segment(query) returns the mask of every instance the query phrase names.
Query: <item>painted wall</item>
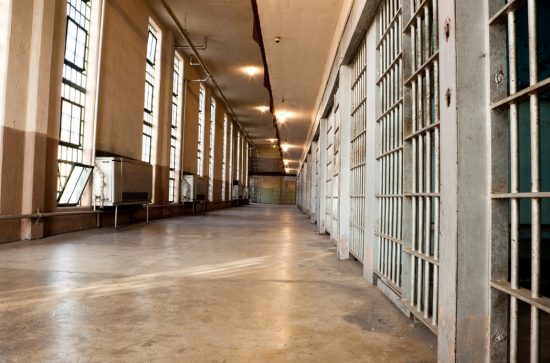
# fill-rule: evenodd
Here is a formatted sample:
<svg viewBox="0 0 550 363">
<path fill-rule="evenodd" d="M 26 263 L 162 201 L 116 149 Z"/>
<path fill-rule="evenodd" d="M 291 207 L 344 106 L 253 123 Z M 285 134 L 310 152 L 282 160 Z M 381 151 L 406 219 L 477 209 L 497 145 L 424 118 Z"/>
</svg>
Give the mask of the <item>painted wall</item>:
<svg viewBox="0 0 550 363">
<path fill-rule="evenodd" d="M 292 205 L 296 204 L 296 177 L 272 176 L 250 176 L 250 198 L 252 203 L 267 204 L 277 204 Z"/>
<path fill-rule="evenodd" d="M 23 213 L 90 210 L 92 197 L 90 190 L 85 191 L 80 208 L 58 208 L 56 201 L 57 177 L 57 151 L 60 123 L 60 101 L 66 25 L 66 0 L 0 0 L 1 14 L 9 14 L 0 23 L 0 215 L 18 215 Z M 90 136 L 84 147 L 85 161 L 90 163 L 95 155 L 115 155 L 141 160 L 141 150 L 148 22 L 151 18 L 162 34 L 160 43 L 160 77 L 158 81 L 156 123 L 153 135 L 157 146 L 152 150 L 153 178 L 153 203 L 159 206 L 153 216 L 185 214 L 185 209 L 180 206 L 159 207 L 168 204 L 172 88 L 174 49 L 174 36 L 155 14 L 146 0 L 105 0 L 102 46 L 99 48 L 99 31 L 91 35 L 86 103 L 86 135 L 92 135 L 94 122 L 97 118 L 95 139 Z M 200 82 L 193 81 L 204 78 L 184 55 L 184 91 L 182 113 L 181 143 L 182 147 L 181 172 L 197 174 L 198 119 L 198 97 Z M 28 238 L 33 238 L 96 226 L 96 216 L 88 215 L 46 219 L 34 224 L 30 220 L 0 221 L 0 242 Z M 221 198 L 223 127 L 224 103 L 216 97 L 217 103 L 214 184 L 214 201 L 219 208 Z M 204 172 L 208 176 L 210 101 L 213 91 L 206 85 Z M 92 18 L 92 28 L 100 29 L 101 12 L 99 8 Z M 112 216 L 107 214 L 99 221 L 102 225 L 112 223 Z M 228 198 L 232 177 L 228 176 L 227 189 Z M 234 159 L 237 154 L 235 136 L 234 141 Z M 236 174 L 236 158 L 232 171 Z M 97 114 L 94 113 L 97 95 Z M 122 215 L 121 221 L 130 219 Z"/>
</svg>

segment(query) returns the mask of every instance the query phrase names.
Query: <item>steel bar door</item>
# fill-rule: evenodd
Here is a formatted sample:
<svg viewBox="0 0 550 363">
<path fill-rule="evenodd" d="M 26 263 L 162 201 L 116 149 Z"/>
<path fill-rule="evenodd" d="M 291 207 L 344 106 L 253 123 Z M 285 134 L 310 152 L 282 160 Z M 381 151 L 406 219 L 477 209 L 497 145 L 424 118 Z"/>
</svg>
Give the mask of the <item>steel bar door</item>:
<svg viewBox="0 0 550 363">
<path fill-rule="evenodd" d="M 331 234 L 333 233 L 333 216 L 332 218 L 333 206 L 332 202 L 333 196 L 333 184 L 334 170 L 333 166 L 334 156 L 333 158 L 334 152 L 333 144 L 334 138 L 334 115 L 331 111 L 331 113 L 327 120 L 327 134 L 326 141 L 327 139 L 326 152 L 326 181 L 325 179 L 326 197 L 325 212 L 326 216 L 325 218 L 326 224 L 325 228 L 328 233 Z"/>
<path fill-rule="evenodd" d="M 550 2 L 541 0 L 509 1 L 505 4 L 494 0 L 489 0 L 490 57 L 492 76 L 491 89 L 492 167 L 492 247 L 491 252 L 492 320 L 492 336 L 500 334 L 505 337 L 492 346 L 491 359 L 496 361 L 508 358 L 510 362 L 525 361 L 535 362 L 546 361 L 550 355 L 547 342 L 549 331 L 541 328 L 548 324 L 550 309 L 549 275 L 550 271 L 543 262 L 550 254 L 550 92 L 546 89 L 550 81 L 550 71 L 548 67 L 550 60 L 550 28 L 547 17 L 550 12 Z"/>
<path fill-rule="evenodd" d="M 404 85 L 411 90 L 409 124 L 405 126 L 406 134 L 406 142 L 411 144 L 412 183 L 411 192 L 405 194 L 411 201 L 412 208 L 411 243 L 404 251 L 410 255 L 411 261 L 410 299 L 408 305 L 410 311 L 433 331 L 437 332 L 438 296 L 440 192 L 439 157 L 439 98 L 438 17 L 438 0 L 413 0 L 405 4 L 412 7 L 406 12 L 412 16 L 405 24 L 404 32 L 410 40 L 411 49 L 406 53 L 411 67 L 410 74 L 406 74 Z"/>
<path fill-rule="evenodd" d="M 351 93 L 352 97 L 351 108 L 351 120 L 350 141 L 351 145 L 350 160 L 351 175 L 350 182 L 351 186 L 350 191 L 350 253 L 362 263 L 364 258 L 365 219 L 366 167 L 366 130 L 367 124 L 366 101 L 367 96 L 366 93 L 367 41 L 364 37 L 355 55 L 351 65 L 352 69 L 352 86 Z"/>
<path fill-rule="evenodd" d="M 403 107 L 402 40 L 401 35 L 402 23 L 401 0 L 386 0 L 380 7 L 378 15 L 379 32 L 378 41 L 378 49 L 380 72 L 380 76 L 377 83 L 379 94 L 380 114 L 377 120 L 378 134 L 378 152 L 377 159 L 379 167 L 378 215 L 379 219 L 376 234 L 378 242 L 376 273 L 384 282 L 392 287 L 396 292 L 401 293 L 402 281 L 402 259 L 403 243 L 402 229 L 403 201 Z"/>
<path fill-rule="evenodd" d="M 331 236 L 337 243 L 339 239 L 339 203 L 340 171 L 340 123 L 339 108 L 336 106 L 334 115 L 333 138 L 333 164 L 332 195 L 332 219 Z"/>
</svg>

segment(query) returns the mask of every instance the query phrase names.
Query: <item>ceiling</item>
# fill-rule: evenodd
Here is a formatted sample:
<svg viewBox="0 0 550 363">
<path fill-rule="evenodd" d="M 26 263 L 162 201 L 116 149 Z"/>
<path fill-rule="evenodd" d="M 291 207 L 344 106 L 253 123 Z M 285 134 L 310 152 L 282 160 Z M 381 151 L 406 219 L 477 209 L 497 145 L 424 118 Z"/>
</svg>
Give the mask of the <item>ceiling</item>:
<svg viewBox="0 0 550 363">
<path fill-rule="evenodd" d="M 286 122 L 278 124 L 281 144 L 288 144 L 289 148 L 283 157 L 290 162 L 289 168 L 297 167 L 315 111 L 315 107 L 329 59 L 336 27 L 346 4 L 352 0 L 257 0 L 259 16 L 276 112 L 285 112 L 287 116 Z M 269 92 L 264 86 L 262 53 L 260 47 L 253 38 L 254 17 L 251 0 L 165 0 L 198 47 L 207 36 L 207 48 L 198 51 L 219 85 L 233 110 L 255 144 L 265 144 L 277 136 L 273 123 L 273 116 L 268 112 L 262 113 L 257 106 L 270 106 Z M 167 24 L 173 24 L 164 10 L 160 0 L 149 1 Z M 243 67 L 256 66 L 261 72 L 252 77 L 243 72 Z M 180 38 L 179 45 L 187 45 Z M 275 42 L 275 37 L 280 37 L 280 43 Z"/>
<path fill-rule="evenodd" d="M 331 50 L 338 22 L 345 5 L 350 1 L 342 0 L 257 0 L 260 18 L 276 113 L 283 112 L 287 114 L 287 120 L 283 123 L 279 122 L 281 142 L 290 145 L 285 157 L 291 167 L 298 167 L 309 129 L 316 113 L 316 101 L 322 89 L 327 62 L 332 63 Z M 279 44 L 275 40 L 276 36 L 281 38 Z"/>
</svg>

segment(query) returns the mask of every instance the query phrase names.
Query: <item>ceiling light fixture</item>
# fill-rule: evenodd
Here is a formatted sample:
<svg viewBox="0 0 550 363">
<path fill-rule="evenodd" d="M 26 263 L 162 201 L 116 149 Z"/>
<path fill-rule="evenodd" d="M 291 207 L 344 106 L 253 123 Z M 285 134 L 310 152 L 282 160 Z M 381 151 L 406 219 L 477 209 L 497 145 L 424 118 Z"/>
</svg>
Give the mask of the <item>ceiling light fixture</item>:
<svg viewBox="0 0 550 363">
<path fill-rule="evenodd" d="M 287 119 L 288 115 L 286 112 L 284 112 L 280 111 L 282 112 L 277 112 L 276 117 L 277 115 L 277 119 L 282 123 L 285 123 Z"/>
<path fill-rule="evenodd" d="M 253 66 L 245 66 L 243 70 L 249 77 L 253 77 L 260 73 L 261 71 L 259 67 Z"/>
<path fill-rule="evenodd" d="M 287 152 L 289 148 L 288 144 L 285 143 L 282 145 L 281 146 L 283 152 Z"/>
<path fill-rule="evenodd" d="M 268 111 L 269 111 L 269 106 L 261 105 L 263 106 L 258 106 L 257 108 L 260 112 L 265 113 Z"/>
</svg>

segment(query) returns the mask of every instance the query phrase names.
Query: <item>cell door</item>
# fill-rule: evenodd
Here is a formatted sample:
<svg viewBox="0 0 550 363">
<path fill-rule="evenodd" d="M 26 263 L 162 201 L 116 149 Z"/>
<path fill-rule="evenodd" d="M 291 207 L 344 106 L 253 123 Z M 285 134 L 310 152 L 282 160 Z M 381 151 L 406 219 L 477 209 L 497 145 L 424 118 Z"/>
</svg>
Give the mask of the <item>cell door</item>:
<svg viewBox="0 0 550 363">
<path fill-rule="evenodd" d="M 402 233 L 403 213 L 403 111 L 402 46 L 401 29 L 402 25 L 401 0 L 387 0 L 381 4 L 378 14 L 379 27 L 378 44 L 378 50 L 379 64 L 381 75 L 378 80 L 378 90 L 380 105 L 380 113 L 377 119 L 378 135 L 378 150 L 377 161 L 379 166 L 378 215 L 378 224 L 376 232 L 377 242 L 377 255 L 376 274 L 398 294 L 402 294 L 402 267 L 403 237 Z"/>
<path fill-rule="evenodd" d="M 411 178 L 410 192 L 404 195 L 411 200 L 411 244 L 403 250 L 409 255 L 411 262 L 410 278 L 411 292 L 408 307 L 413 314 L 433 331 L 437 332 L 439 277 L 440 191 L 439 154 L 440 150 L 439 131 L 439 71 L 438 42 L 438 1 L 413 0 L 402 5 L 412 7 L 403 14 L 412 14 L 411 19 L 406 19 L 404 32 L 411 43 L 411 51 L 406 53 L 411 66 L 410 73 L 404 75 L 404 85 L 411 91 L 410 104 L 411 117 L 407 119 L 405 141 L 410 144 L 411 150 L 410 160 L 412 173 Z"/>
<path fill-rule="evenodd" d="M 320 145 L 318 141 L 315 144 L 316 163 L 315 170 L 315 189 L 314 194 L 315 211 L 318 223 L 320 223 L 320 191 L 321 183 L 320 179 L 321 175 L 321 164 L 320 160 L 321 154 Z"/>
<path fill-rule="evenodd" d="M 550 92 L 547 86 L 550 82 L 550 24 L 547 19 L 550 12 L 550 2 L 544 0 L 530 1 L 503 2 L 489 1 L 490 55 L 492 76 L 491 89 L 492 164 L 492 242 L 491 246 L 492 328 L 491 336 L 500 335 L 504 338 L 492 345 L 491 361 L 529 362 L 548 362 L 550 355 L 550 242 Z"/>
<path fill-rule="evenodd" d="M 327 233 L 332 234 L 333 230 L 332 226 L 333 216 L 332 218 L 333 207 L 332 203 L 333 193 L 333 178 L 334 172 L 333 165 L 334 157 L 333 159 L 334 151 L 333 145 L 334 137 L 334 115 L 332 112 L 327 120 L 327 134 L 326 141 L 327 139 L 326 154 L 326 169 L 325 173 L 326 177 L 325 184 L 326 192 L 325 215 L 326 215 L 325 220 L 326 228 Z"/>
<path fill-rule="evenodd" d="M 350 139 L 350 176 L 350 235 L 349 239 L 350 245 L 350 253 L 360 261 L 363 262 L 364 256 L 365 201 L 366 185 L 366 128 L 367 124 L 366 105 L 366 36 L 362 41 L 351 63 L 352 73 L 352 84 L 351 93 L 352 97 Z"/>
<path fill-rule="evenodd" d="M 340 172 L 340 115 L 338 105 L 336 107 L 334 115 L 333 138 L 333 177 L 332 190 L 332 220 L 331 235 L 337 243 L 338 240 L 339 228 L 339 204 Z"/>
</svg>

